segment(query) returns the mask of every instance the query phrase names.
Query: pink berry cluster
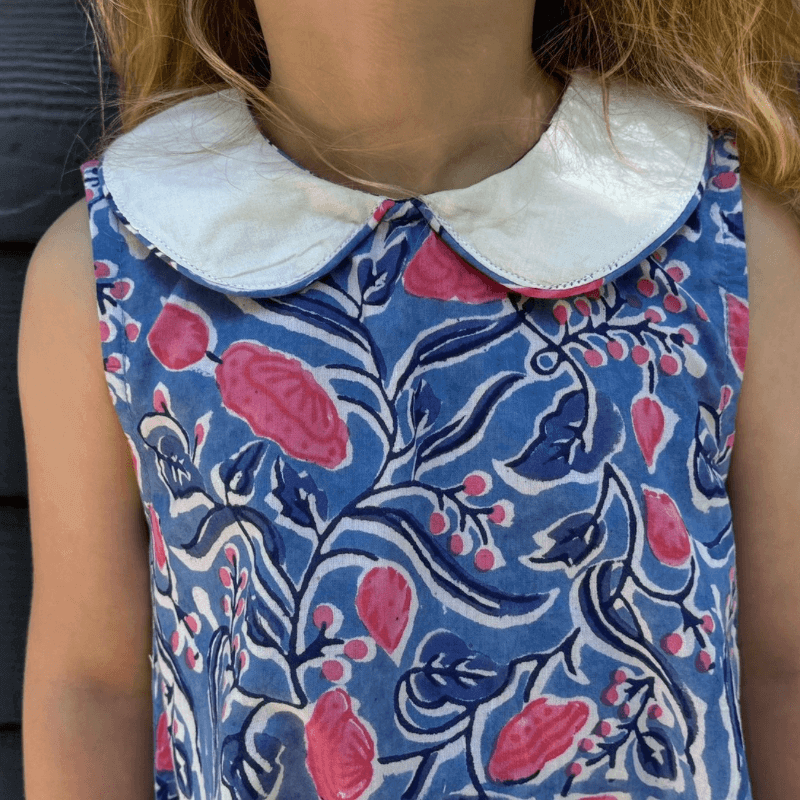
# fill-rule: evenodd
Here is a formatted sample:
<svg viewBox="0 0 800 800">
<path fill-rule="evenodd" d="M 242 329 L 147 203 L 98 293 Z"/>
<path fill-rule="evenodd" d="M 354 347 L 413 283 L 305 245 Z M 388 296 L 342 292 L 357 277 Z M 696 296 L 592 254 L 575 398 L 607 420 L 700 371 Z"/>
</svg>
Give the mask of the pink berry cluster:
<svg viewBox="0 0 800 800">
<path fill-rule="evenodd" d="M 234 584 L 234 573 L 237 569 L 238 551 L 235 545 L 229 544 L 224 548 L 225 556 L 231 567 L 225 566 L 220 567 L 218 574 L 220 581 L 225 588 L 231 591 L 231 595 L 227 593 L 221 598 L 221 607 L 226 616 L 233 617 L 232 622 L 242 616 L 245 606 L 245 598 L 243 592 L 248 580 L 247 570 L 243 567 L 238 573 L 238 578 Z M 247 668 L 249 661 L 249 654 L 241 648 L 241 641 L 238 633 L 232 638 L 233 660 L 238 663 L 240 673 Z"/>
<path fill-rule="evenodd" d="M 583 351 L 584 360 L 591 367 L 597 368 L 607 363 L 608 356 L 618 361 L 622 361 L 629 355 L 634 363 L 639 366 L 647 364 L 653 356 L 651 349 L 639 343 L 630 348 L 618 339 L 610 338 L 606 343 L 607 357 L 601 350 L 590 347 Z M 601 290 L 597 289 L 573 299 L 561 299 L 554 304 L 552 313 L 561 327 L 566 325 L 574 307 L 583 317 L 591 317 L 593 308 L 588 300 L 599 300 Z M 661 309 L 651 305 L 644 313 L 645 318 L 655 324 L 662 324 L 667 318 L 667 314 L 682 314 L 687 308 L 686 300 L 673 292 L 667 290 L 661 302 Z M 682 367 L 681 361 L 668 352 L 659 357 L 658 366 L 665 375 L 672 376 L 679 374 Z M 655 297 L 659 292 L 657 282 L 646 272 L 637 283 L 637 289 L 640 295 L 648 299 Z M 673 265 L 664 271 L 678 284 L 686 278 L 686 267 Z M 679 331 L 685 344 L 696 344 L 696 338 L 687 327 L 681 327 Z M 700 305 L 696 305 L 697 316 L 702 320 L 708 322 L 708 316 Z M 666 258 L 666 251 L 659 254 L 661 259 Z M 641 308 L 640 302 L 630 304 Z"/>
<path fill-rule="evenodd" d="M 319 604 L 312 613 L 312 622 L 318 629 L 322 629 L 324 624 L 326 634 L 335 634 L 342 624 L 343 616 L 340 610 L 331 604 Z M 370 637 L 356 637 L 345 642 L 342 649 L 342 655 L 354 662 L 363 662 L 371 660 L 375 653 L 375 646 Z M 328 658 L 321 664 L 321 674 L 327 680 L 333 683 L 345 683 L 351 676 L 351 664 L 338 658 Z"/>
<path fill-rule="evenodd" d="M 480 497 L 490 493 L 492 486 L 492 479 L 488 473 L 477 470 L 467 475 L 460 486 L 456 488 L 454 495 L 461 493 L 467 497 Z M 488 522 L 504 527 L 509 527 L 513 521 L 514 505 L 507 500 L 502 499 L 493 504 L 490 510 L 477 510 Z M 479 571 L 486 572 L 495 568 L 497 560 L 495 553 L 488 540 L 476 550 L 473 560 L 474 565 Z M 432 512 L 428 522 L 428 529 L 435 536 L 443 535 L 450 530 L 449 521 L 444 509 Z M 468 542 L 460 532 L 452 531 L 449 536 L 448 545 L 450 552 L 457 556 L 466 555 L 471 549 Z M 476 510 L 459 502 L 467 514 L 475 514 Z"/>
<path fill-rule="evenodd" d="M 620 700 L 620 687 L 627 681 L 629 677 L 625 670 L 618 668 L 610 674 L 610 683 L 606 688 L 601 691 L 600 698 L 603 704 L 609 706 L 617 706 Z M 617 714 L 620 720 L 624 720 L 629 719 L 632 715 L 632 709 L 629 702 L 624 702 L 618 708 Z M 657 704 L 653 703 L 648 706 L 647 710 L 647 714 L 650 719 L 659 719 L 663 713 L 663 709 Z M 602 735 L 610 734 L 610 723 L 603 722 L 599 724 L 606 727 L 602 729 L 608 731 Z"/>
<path fill-rule="evenodd" d="M 104 294 L 110 296 L 113 300 L 113 306 L 119 308 L 118 304 L 131 298 L 133 290 L 133 282 L 128 278 L 116 279 L 118 268 L 115 263 L 105 260 L 98 260 L 94 262 L 94 275 Z M 137 340 L 141 330 L 141 324 L 128 317 L 123 328 L 126 338 L 133 343 Z M 99 322 L 101 341 L 105 343 L 111 341 L 116 336 L 116 331 L 108 321 L 109 316 Z M 113 369 L 111 364 L 106 365 L 108 371 L 117 371 L 120 362 L 115 363 Z M 119 320 L 125 320 L 127 315 L 119 313 Z"/>
<path fill-rule="evenodd" d="M 589 300 L 599 300 L 601 295 L 601 290 L 597 288 L 578 296 L 574 299 L 566 299 L 558 300 L 554 305 L 552 313 L 560 325 L 566 325 L 571 312 L 571 304 L 583 317 L 588 317 L 592 315 L 592 310 Z"/>
<path fill-rule="evenodd" d="M 661 649 L 669 655 L 682 657 L 690 654 L 689 647 L 684 634 L 677 631 L 662 636 L 660 642 Z M 713 659 L 710 653 L 703 645 L 702 640 L 695 630 L 695 638 L 702 647 L 695 657 L 695 667 L 699 673 L 707 673 L 713 669 Z M 707 633 L 712 633 L 715 628 L 714 620 L 710 614 L 706 613 L 698 626 Z"/>
<path fill-rule="evenodd" d="M 171 648 L 174 654 L 179 655 L 185 646 L 184 660 L 189 667 L 194 670 L 199 669 L 200 663 L 199 651 L 194 643 L 194 638 L 201 628 L 201 622 L 199 616 L 195 611 L 185 615 L 171 636 L 170 641 Z M 180 608 L 175 608 L 180 614 Z"/>
<path fill-rule="evenodd" d="M 589 755 L 597 750 L 599 742 L 612 736 L 616 731 L 615 726 L 610 720 L 600 720 L 592 730 L 591 735 L 581 738 L 577 744 L 579 755 Z M 621 669 L 617 669 L 612 675 L 611 686 L 601 693 L 601 701 L 607 705 L 615 705 L 618 700 L 617 686 L 627 680 L 627 674 Z M 565 771 L 568 776 L 574 778 L 579 776 L 583 771 L 583 765 L 577 759 L 567 764 Z M 653 703 L 648 710 L 648 716 L 652 719 L 658 719 L 663 713 L 661 707 Z M 623 719 L 630 716 L 630 710 L 627 703 L 621 708 L 619 716 Z M 613 692 L 608 691 L 613 688 Z"/>
<path fill-rule="evenodd" d="M 181 625 L 171 634 L 170 643 L 173 652 L 177 655 L 185 648 L 184 659 L 188 667 L 198 673 L 202 668 L 202 656 L 194 641 L 201 628 L 201 619 L 195 611 L 183 616 Z M 239 573 L 236 587 L 233 576 L 238 555 L 235 545 L 227 545 L 224 550 L 227 560 L 234 567 L 222 566 L 217 573 L 223 586 L 232 591 L 234 599 L 246 586 L 248 577 L 246 569 L 242 569 Z M 245 651 L 240 649 L 240 638 L 238 633 L 231 641 L 233 660 L 237 662 L 240 672 L 247 668 L 249 656 Z M 233 607 L 230 594 L 226 593 L 221 600 L 221 606 L 225 614 L 230 618 Z M 242 615 L 245 604 L 244 596 L 239 596 L 232 618 L 237 619 Z"/>
<path fill-rule="evenodd" d="M 611 675 L 611 683 L 601 692 L 600 697 L 602 704 L 609 706 L 616 706 L 619 700 L 619 686 L 628 680 L 628 674 L 622 669 L 617 669 Z"/>
</svg>

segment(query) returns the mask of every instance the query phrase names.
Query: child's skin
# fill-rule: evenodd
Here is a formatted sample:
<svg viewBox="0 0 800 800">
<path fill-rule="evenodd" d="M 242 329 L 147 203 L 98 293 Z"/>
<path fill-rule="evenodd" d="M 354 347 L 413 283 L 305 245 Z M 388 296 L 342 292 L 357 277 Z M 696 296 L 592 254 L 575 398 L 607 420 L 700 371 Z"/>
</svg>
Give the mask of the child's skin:
<svg viewBox="0 0 800 800">
<path fill-rule="evenodd" d="M 339 0 L 332 5 L 324 0 L 255 0 L 271 63 L 271 81 L 267 93 L 296 120 L 323 137 L 323 142 L 365 148 L 392 146 L 387 151 L 353 155 L 349 166 L 342 156 L 331 158 L 338 167 L 376 181 L 401 184 L 420 194 L 468 186 L 509 167 L 533 147 L 547 127 L 562 93 L 561 83 L 543 73 L 531 54 L 532 24 L 536 0 L 379 0 Z M 324 166 L 297 137 L 264 124 L 273 143 L 321 177 L 378 194 L 384 193 L 367 186 L 358 186 Z"/>
</svg>

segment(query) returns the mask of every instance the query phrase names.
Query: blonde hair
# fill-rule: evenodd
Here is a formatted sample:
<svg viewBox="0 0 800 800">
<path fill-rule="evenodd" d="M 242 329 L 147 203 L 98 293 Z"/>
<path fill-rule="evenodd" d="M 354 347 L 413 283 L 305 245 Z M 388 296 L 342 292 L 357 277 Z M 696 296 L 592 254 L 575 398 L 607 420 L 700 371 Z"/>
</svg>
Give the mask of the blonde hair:
<svg viewBox="0 0 800 800">
<path fill-rule="evenodd" d="M 617 83 L 637 82 L 665 100 L 691 110 L 700 110 L 715 135 L 727 129 L 735 133 L 741 164 L 741 174 L 756 185 L 772 189 L 800 222 L 800 0 L 536 0 L 532 51 L 543 72 L 565 83 L 577 68 L 595 71 L 602 87 L 605 122 L 611 136 L 608 114 L 609 87 Z M 185 100 L 229 88 L 238 88 L 262 120 L 302 137 L 321 160 L 342 176 L 385 193 L 411 196 L 406 187 L 369 181 L 335 167 L 324 154 L 352 152 L 353 148 L 325 145 L 309 130 L 300 127 L 264 93 L 270 78 L 269 58 L 253 0 L 80 0 L 94 32 L 99 51 L 119 80 L 113 129 L 104 128 L 91 157 L 99 158 L 112 141 L 155 114 Z"/>
</svg>

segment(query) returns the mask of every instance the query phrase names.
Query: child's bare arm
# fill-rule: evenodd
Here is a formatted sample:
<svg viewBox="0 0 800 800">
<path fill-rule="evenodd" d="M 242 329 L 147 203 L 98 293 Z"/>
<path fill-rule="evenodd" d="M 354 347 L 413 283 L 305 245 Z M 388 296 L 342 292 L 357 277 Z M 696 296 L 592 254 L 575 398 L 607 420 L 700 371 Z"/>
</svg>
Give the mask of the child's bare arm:
<svg viewBox="0 0 800 800">
<path fill-rule="evenodd" d="M 728 485 L 732 505 L 739 577 L 740 640 L 742 663 L 742 701 L 747 753 L 755 800 L 800 796 L 800 227 L 773 196 L 746 184 L 743 203 L 748 255 L 750 298 L 750 337 L 736 423 L 736 433 Z"/>
<path fill-rule="evenodd" d="M 153 793 L 152 716 L 149 661 L 151 621 L 146 523 L 128 446 L 104 379 L 87 208 L 83 200 L 64 213 L 45 234 L 31 257 L 26 280 L 19 337 L 19 383 L 26 444 L 34 578 L 26 652 L 23 697 L 23 761 L 27 799 L 109 797 L 142 800 Z"/>
</svg>

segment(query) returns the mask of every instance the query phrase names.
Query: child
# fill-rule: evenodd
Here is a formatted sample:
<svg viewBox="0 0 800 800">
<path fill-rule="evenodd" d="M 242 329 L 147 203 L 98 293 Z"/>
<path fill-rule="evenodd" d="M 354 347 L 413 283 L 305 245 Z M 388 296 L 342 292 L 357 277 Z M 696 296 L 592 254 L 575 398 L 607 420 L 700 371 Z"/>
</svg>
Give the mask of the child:
<svg viewBox="0 0 800 800">
<path fill-rule="evenodd" d="M 122 128 L 82 168 L 87 197 L 52 228 L 32 258 L 20 338 L 20 380 L 28 453 L 36 582 L 26 665 L 24 745 L 28 797 L 143 796 L 153 766 L 155 797 L 356 800 L 506 798 L 767 800 L 798 795 L 798 513 L 800 230 L 799 20 L 792 0 L 714 3 L 587 0 L 552 9 L 543 0 L 338 3 L 334 11 L 315 0 L 167 4 L 95 0 L 110 60 L 121 79 Z M 50 545 L 46 536 L 69 525 L 69 547 Z M 45 301 L 60 269 L 59 307 Z M 64 713 L 48 722 L 43 709 L 56 698 Z M 96 294 L 84 277 L 92 259 Z M 47 371 L 32 355 L 49 351 Z"/>
</svg>

